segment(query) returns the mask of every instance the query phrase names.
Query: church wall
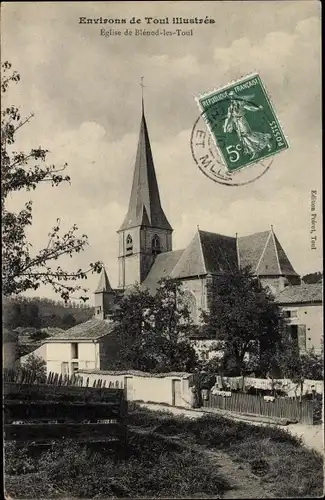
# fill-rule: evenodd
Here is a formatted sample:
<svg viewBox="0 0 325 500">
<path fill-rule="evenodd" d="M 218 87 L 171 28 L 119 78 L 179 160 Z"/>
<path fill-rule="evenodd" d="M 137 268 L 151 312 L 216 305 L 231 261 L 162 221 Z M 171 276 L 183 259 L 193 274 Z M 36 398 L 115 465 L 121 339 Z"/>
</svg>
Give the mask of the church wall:
<svg viewBox="0 0 325 500">
<path fill-rule="evenodd" d="M 109 313 L 112 309 L 112 308 L 114 301 L 114 294 L 112 293 L 107 293 L 104 292 L 100 293 L 95 293 L 95 317 L 98 319 L 103 319 L 105 318 L 105 314 Z"/>
<path fill-rule="evenodd" d="M 195 324 L 200 324 L 200 318 L 201 310 L 206 310 L 207 306 L 207 299 L 206 278 L 195 278 L 193 279 L 182 280 L 181 290 L 190 294 L 184 296 L 184 300 L 187 304 L 190 310 L 192 319 Z"/>
<path fill-rule="evenodd" d="M 274 295 L 282 291 L 289 282 L 287 278 L 283 276 L 259 276 L 259 278 L 263 286 L 268 286 Z"/>
<path fill-rule="evenodd" d="M 128 256 L 124 259 L 125 261 L 125 286 L 128 286 L 136 284 L 141 282 L 140 270 L 139 259 L 139 254 L 138 254 Z"/>
<path fill-rule="evenodd" d="M 172 237 L 171 232 L 161 229 L 136 227 L 119 233 L 119 288 L 143 282 L 151 268 L 154 261 L 154 257 L 152 253 L 152 240 L 155 235 L 159 236 L 161 252 L 171 251 Z M 126 241 L 129 234 L 132 239 L 133 246 L 131 255 L 126 255 Z"/>
<path fill-rule="evenodd" d="M 141 249 L 143 252 L 147 252 L 151 253 L 152 245 L 152 240 L 155 234 L 159 237 L 160 241 L 161 248 L 161 252 L 166 252 L 172 250 L 171 239 L 171 235 L 167 231 L 162 229 L 148 228 L 143 228 L 141 231 Z"/>
</svg>

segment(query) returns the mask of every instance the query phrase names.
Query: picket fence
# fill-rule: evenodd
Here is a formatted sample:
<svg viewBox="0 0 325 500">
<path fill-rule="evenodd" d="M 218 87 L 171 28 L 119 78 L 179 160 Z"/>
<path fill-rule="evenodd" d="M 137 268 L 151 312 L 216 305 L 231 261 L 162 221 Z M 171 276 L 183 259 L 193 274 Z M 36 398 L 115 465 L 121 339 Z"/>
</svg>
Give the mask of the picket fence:
<svg viewBox="0 0 325 500">
<path fill-rule="evenodd" d="M 242 414 L 246 414 L 257 415 L 276 418 L 286 419 L 291 422 L 299 422 L 313 425 L 313 401 L 307 400 L 299 400 L 295 398 L 281 397 L 275 398 L 273 402 L 264 400 L 263 396 L 257 396 L 239 393 L 231 393 L 231 396 L 227 396 L 209 393 L 209 400 L 204 400 L 203 405 L 207 407 L 230 411 Z"/>
<path fill-rule="evenodd" d="M 106 387 L 101 379 L 95 380 L 92 387 L 82 386 L 83 380 L 80 376 L 64 377 L 50 373 L 43 384 L 38 383 L 35 373 L 21 370 L 5 370 L 3 374 L 4 384 L 4 422 L 5 440 L 37 442 L 47 442 L 64 438 L 74 439 L 80 442 L 92 443 L 125 442 L 127 428 L 126 423 L 127 405 L 124 390 L 118 387 Z"/>
</svg>

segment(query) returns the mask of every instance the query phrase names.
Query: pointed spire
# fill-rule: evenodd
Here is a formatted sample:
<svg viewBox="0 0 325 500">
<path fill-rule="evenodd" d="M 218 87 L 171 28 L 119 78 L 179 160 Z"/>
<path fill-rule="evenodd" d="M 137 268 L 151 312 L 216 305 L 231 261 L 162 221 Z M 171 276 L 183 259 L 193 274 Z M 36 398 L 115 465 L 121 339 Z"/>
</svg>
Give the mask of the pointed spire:
<svg viewBox="0 0 325 500">
<path fill-rule="evenodd" d="M 103 267 L 101 271 L 99 282 L 97 288 L 96 287 L 95 293 L 110 292 L 112 292 L 112 290 L 106 271 L 104 267 Z"/>
<path fill-rule="evenodd" d="M 144 116 L 144 90 L 143 90 L 145 86 L 144 87 L 143 81 L 144 77 L 142 75 L 141 80 L 141 84 L 140 82 L 141 90 L 141 95 L 142 111 L 142 116 Z"/>
<path fill-rule="evenodd" d="M 143 225 L 156 228 L 166 229 L 172 232 L 172 228 L 169 223 L 161 206 L 159 191 L 151 149 L 148 131 L 143 106 L 143 96 L 142 99 L 142 114 L 138 146 L 137 151 L 130 199 L 128 211 L 120 230 L 124 230 L 129 228 Z"/>
</svg>

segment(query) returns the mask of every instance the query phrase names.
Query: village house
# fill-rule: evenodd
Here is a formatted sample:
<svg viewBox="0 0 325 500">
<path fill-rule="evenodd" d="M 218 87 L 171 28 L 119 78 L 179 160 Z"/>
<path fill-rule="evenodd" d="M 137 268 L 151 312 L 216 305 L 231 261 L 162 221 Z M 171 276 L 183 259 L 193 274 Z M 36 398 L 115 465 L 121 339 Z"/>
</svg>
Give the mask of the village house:
<svg viewBox="0 0 325 500">
<path fill-rule="evenodd" d="M 323 311 L 322 288 L 322 283 L 316 283 L 314 284 L 302 284 L 298 286 L 288 287 L 276 295 L 276 301 L 282 308 L 287 318 L 289 324 L 288 327 L 292 338 L 297 340 L 301 353 L 314 348 L 316 353 L 321 353 L 323 342 Z"/>
<path fill-rule="evenodd" d="M 109 320 L 101 320 L 94 318 L 60 333 L 46 340 L 42 346 L 32 353 L 40 356 L 46 361 L 47 373 L 52 372 L 64 375 L 71 375 L 79 370 L 96 369 L 103 370 L 108 368 L 108 361 L 115 352 L 115 343 L 111 334 L 114 326 Z"/>
</svg>

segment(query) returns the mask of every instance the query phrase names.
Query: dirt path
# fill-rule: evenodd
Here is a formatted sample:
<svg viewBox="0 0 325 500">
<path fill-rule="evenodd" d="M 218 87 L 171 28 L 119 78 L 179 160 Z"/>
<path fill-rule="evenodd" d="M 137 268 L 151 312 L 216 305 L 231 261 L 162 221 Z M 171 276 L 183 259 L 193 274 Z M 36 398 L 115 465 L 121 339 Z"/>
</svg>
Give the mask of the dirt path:
<svg viewBox="0 0 325 500">
<path fill-rule="evenodd" d="M 324 436 L 323 425 L 311 425 L 301 424 L 297 424 L 290 424 L 286 426 L 281 426 L 282 429 L 287 431 L 291 434 L 302 438 L 303 444 L 310 449 L 313 449 L 324 455 Z M 182 415 L 189 418 L 198 418 L 211 412 L 189 409 L 153 404 L 141 403 L 140 405 L 154 411 L 168 411 L 176 415 Z M 249 425 L 260 425 L 258 426 L 272 425 L 259 422 L 249 421 Z M 225 416 L 236 421 L 237 418 L 227 413 Z M 215 413 L 220 414 L 217 410 Z"/>
<path fill-rule="evenodd" d="M 223 499 L 255 499 L 274 498 L 274 494 L 262 484 L 260 478 L 255 475 L 244 464 L 238 464 L 231 459 L 228 454 L 222 451 L 213 451 L 208 449 L 203 446 L 189 443 L 176 436 L 167 436 L 154 432 L 154 435 L 167 442 L 172 443 L 177 443 L 181 448 L 194 451 L 207 457 L 209 461 L 215 462 L 216 466 L 220 468 L 220 473 L 227 481 L 230 485 L 231 489 L 227 490 L 222 496 Z M 135 427 L 130 427 L 131 431 L 141 434 L 151 434 L 153 430 L 148 430 Z"/>
</svg>

